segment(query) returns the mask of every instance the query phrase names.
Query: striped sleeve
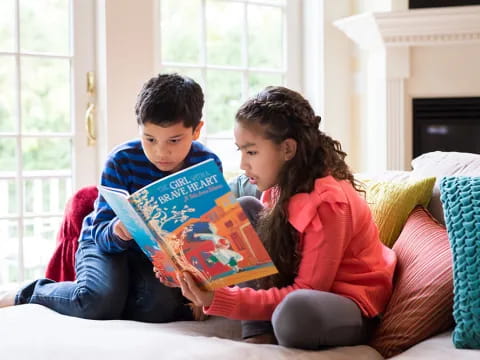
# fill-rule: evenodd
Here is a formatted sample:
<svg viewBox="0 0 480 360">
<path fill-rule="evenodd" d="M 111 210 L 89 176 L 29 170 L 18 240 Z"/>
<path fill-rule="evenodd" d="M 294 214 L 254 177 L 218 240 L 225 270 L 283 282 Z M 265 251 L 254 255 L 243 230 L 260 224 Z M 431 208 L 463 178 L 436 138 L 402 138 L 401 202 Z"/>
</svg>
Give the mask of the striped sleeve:
<svg viewBox="0 0 480 360">
<path fill-rule="evenodd" d="M 118 219 L 113 211 L 102 196 L 99 194 L 92 219 L 92 224 L 91 233 L 94 240 L 98 247 L 105 253 L 118 253 L 126 250 L 129 246 L 129 241 L 125 241 L 113 233 L 113 228 L 115 223 Z M 115 162 L 112 158 L 109 158 L 106 163 L 101 179 L 101 183 L 102 185 L 119 189 L 129 190 L 125 184 L 123 179 L 127 179 L 127 175 Z"/>
<path fill-rule="evenodd" d="M 212 153 L 213 157 L 213 158 L 215 161 L 221 172 L 223 172 L 223 166 L 221 161 L 219 157 L 216 155 Z"/>
</svg>

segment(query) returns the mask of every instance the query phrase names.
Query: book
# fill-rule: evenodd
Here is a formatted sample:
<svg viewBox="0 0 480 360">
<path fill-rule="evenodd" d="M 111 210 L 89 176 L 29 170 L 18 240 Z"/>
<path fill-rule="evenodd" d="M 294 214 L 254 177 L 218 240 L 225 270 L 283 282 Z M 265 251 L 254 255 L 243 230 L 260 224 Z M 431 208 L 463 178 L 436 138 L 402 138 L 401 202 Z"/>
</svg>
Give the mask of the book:
<svg viewBox="0 0 480 360">
<path fill-rule="evenodd" d="M 209 159 L 158 180 L 130 194 L 125 190 L 99 186 L 99 191 L 138 244 L 160 273 L 163 283 L 169 286 L 179 286 L 176 276 L 176 271 L 189 271 L 200 287 L 209 290 L 241 283 L 277 273 L 276 268 L 249 220 L 231 190 L 214 160 Z"/>
</svg>

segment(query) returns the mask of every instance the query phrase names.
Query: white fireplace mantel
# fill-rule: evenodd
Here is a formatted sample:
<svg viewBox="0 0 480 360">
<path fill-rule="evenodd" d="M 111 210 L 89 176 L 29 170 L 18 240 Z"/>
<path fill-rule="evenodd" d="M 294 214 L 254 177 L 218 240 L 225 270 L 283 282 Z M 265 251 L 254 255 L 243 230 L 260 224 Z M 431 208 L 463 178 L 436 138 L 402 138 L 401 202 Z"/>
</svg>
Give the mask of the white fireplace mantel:
<svg viewBox="0 0 480 360">
<path fill-rule="evenodd" d="M 480 42 L 480 6 L 461 6 L 455 7 L 423 9 L 378 13 L 365 13 L 338 20 L 334 24 L 359 46 L 364 49 L 370 49 L 382 46 L 433 46 L 445 44 Z"/>
<path fill-rule="evenodd" d="M 368 51 L 367 87 L 368 145 L 366 156 L 369 169 L 373 170 L 386 169 L 407 169 L 411 161 L 404 145 L 411 142 L 411 134 L 406 133 L 407 122 L 412 120 L 405 118 L 406 108 L 405 81 L 410 77 L 410 46 L 438 46 L 460 44 L 480 44 L 480 6 L 461 6 L 455 7 L 420 9 L 379 13 L 366 13 L 352 16 L 335 21 L 334 25 L 341 30 L 360 48 Z M 410 136 L 409 141 L 405 141 L 406 136 Z"/>
</svg>

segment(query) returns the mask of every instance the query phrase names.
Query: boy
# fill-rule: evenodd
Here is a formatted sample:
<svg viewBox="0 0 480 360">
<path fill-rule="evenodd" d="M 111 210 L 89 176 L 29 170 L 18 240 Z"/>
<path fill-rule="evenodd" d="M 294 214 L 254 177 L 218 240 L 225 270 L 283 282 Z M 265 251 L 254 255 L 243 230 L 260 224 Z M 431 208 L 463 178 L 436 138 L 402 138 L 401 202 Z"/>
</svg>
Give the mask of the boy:
<svg viewBox="0 0 480 360">
<path fill-rule="evenodd" d="M 96 201 L 94 210 L 84 220 L 76 258 L 77 282 L 57 282 L 47 279 L 37 280 L 20 290 L 10 302 L 4 298 L 2 306 L 29 303 L 41 304 L 66 315 L 92 319 L 126 319 L 149 322 L 164 322 L 193 319 L 192 312 L 179 289 L 166 287 L 155 278 L 151 263 L 132 239 L 130 235 L 103 198 L 99 196 Z M 218 157 L 197 141 L 203 124 L 201 120 L 204 100 L 200 86 L 192 79 L 175 74 L 165 74 L 153 78 L 146 82 L 138 96 L 135 111 L 141 137 L 116 147 L 108 157 L 101 178 L 101 185 L 128 190 L 129 194 L 156 180 L 191 165 L 213 158 L 221 169 L 221 163 Z"/>
</svg>

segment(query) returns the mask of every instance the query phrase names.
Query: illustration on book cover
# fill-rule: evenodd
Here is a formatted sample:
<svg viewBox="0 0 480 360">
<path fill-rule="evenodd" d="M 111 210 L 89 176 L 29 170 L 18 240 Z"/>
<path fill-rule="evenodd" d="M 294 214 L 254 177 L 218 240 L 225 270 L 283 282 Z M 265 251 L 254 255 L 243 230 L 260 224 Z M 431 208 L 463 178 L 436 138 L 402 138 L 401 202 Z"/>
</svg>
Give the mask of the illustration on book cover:
<svg viewBox="0 0 480 360">
<path fill-rule="evenodd" d="M 252 226 L 215 164 L 210 162 L 187 174 L 178 173 L 148 186 L 131 195 L 130 202 L 138 211 L 149 228 L 156 234 L 155 239 L 149 239 L 149 244 L 140 244 L 162 276 L 162 282 L 172 285 L 177 284 L 175 270 L 190 271 L 202 287 L 210 289 L 241 282 L 275 273 L 276 269 Z"/>
</svg>

